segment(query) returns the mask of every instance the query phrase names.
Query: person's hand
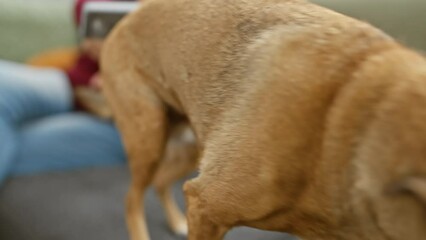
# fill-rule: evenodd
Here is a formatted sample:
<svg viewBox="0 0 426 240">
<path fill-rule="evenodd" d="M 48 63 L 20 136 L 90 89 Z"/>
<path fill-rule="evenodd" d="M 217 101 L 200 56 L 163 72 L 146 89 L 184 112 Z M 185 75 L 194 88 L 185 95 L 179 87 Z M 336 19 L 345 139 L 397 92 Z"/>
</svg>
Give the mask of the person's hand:
<svg viewBox="0 0 426 240">
<path fill-rule="evenodd" d="M 86 86 L 79 86 L 81 87 L 76 87 L 74 91 L 75 97 L 78 102 L 84 110 L 94 115 L 104 119 L 112 119 L 112 112 L 108 105 L 106 100 L 101 91 L 97 90 L 92 87 Z"/>
<path fill-rule="evenodd" d="M 81 47 L 82 52 L 86 54 L 91 58 L 96 61 L 99 61 L 100 55 L 102 48 L 104 40 L 103 39 L 89 38 L 87 39 L 86 39 L 82 42 Z"/>
<path fill-rule="evenodd" d="M 90 79 L 89 84 L 90 87 L 100 91 L 102 88 L 102 79 L 101 74 L 97 73 Z"/>
</svg>

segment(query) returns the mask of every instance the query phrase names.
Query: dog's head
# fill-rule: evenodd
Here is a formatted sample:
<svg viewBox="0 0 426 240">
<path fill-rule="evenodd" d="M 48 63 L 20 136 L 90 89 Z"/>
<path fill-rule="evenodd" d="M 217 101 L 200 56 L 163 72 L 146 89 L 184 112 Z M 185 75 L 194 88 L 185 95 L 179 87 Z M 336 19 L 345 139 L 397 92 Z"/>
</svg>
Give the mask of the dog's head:
<svg viewBox="0 0 426 240">
<path fill-rule="evenodd" d="M 352 194 L 355 217 L 360 220 L 356 224 L 360 226 L 363 237 L 344 237 L 345 240 L 354 239 L 395 240 L 407 239 L 412 240 L 426 240 L 426 65 L 424 60 L 418 61 L 414 60 L 405 66 L 400 67 L 392 76 L 401 79 L 393 82 L 392 86 L 387 91 L 381 102 L 374 111 L 374 115 L 365 135 L 359 139 L 360 144 L 353 163 L 355 171 L 354 176 L 355 182 Z"/>
</svg>

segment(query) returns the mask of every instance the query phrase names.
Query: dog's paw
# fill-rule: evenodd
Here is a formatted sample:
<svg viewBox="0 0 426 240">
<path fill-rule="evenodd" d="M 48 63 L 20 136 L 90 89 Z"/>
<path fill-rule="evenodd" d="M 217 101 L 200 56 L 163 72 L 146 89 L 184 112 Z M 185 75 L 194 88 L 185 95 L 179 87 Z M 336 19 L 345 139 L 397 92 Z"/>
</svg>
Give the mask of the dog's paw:
<svg viewBox="0 0 426 240">
<path fill-rule="evenodd" d="M 186 221 L 183 221 L 181 222 L 176 226 L 174 230 L 175 234 L 182 236 L 187 236 L 188 234 L 188 226 Z"/>
</svg>

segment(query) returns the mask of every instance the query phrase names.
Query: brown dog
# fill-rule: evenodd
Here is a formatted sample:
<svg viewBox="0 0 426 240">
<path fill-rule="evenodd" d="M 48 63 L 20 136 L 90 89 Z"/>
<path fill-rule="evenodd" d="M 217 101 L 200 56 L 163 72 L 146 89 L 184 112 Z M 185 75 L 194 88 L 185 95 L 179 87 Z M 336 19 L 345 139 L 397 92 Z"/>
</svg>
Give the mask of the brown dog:
<svg viewBox="0 0 426 240">
<path fill-rule="evenodd" d="M 132 240 L 148 240 L 148 236 L 140 203 L 145 189 L 150 184 L 163 153 L 167 135 L 166 108 L 172 108 L 188 117 L 196 134 L 201 152 L 200 176 L 185 185 L 188 209 L 189 240 L 220 240 L 231 227 L 242 225 L 269 230 L 285 231 L 309 239 L 334 240 L 425 240 L 426 234 L 426 60 L 419 55 L 403 47 L 382 32 L 364 23 L 300 0 L 147 0 L 140 9 L 125 19 L 110 35 L 102 56 L 102 67 L 105 80 L 104 87 L 123 135 L 130 158 L 132 181 L 127 201 L 127 217 Z"/>
</svg>

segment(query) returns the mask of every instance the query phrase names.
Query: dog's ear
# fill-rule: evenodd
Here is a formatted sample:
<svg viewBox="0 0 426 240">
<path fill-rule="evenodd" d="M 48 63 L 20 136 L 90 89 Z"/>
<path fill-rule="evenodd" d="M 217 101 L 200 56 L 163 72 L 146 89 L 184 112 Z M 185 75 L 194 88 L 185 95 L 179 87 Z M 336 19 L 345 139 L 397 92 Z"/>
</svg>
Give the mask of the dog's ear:
<svg viewBox="0 0 426 240">
<path fill-rule="evenodd" d="M 426 204 L 426 178 L 424 177 L 410 177 L 405 179 L 401 182 L 397 184 L 392 187 L 392 192 L 396 193 L 396 192 L 408 194 L 412 194 L 413 195 L 420 200 L 425 204 Z"/>
</svg>

